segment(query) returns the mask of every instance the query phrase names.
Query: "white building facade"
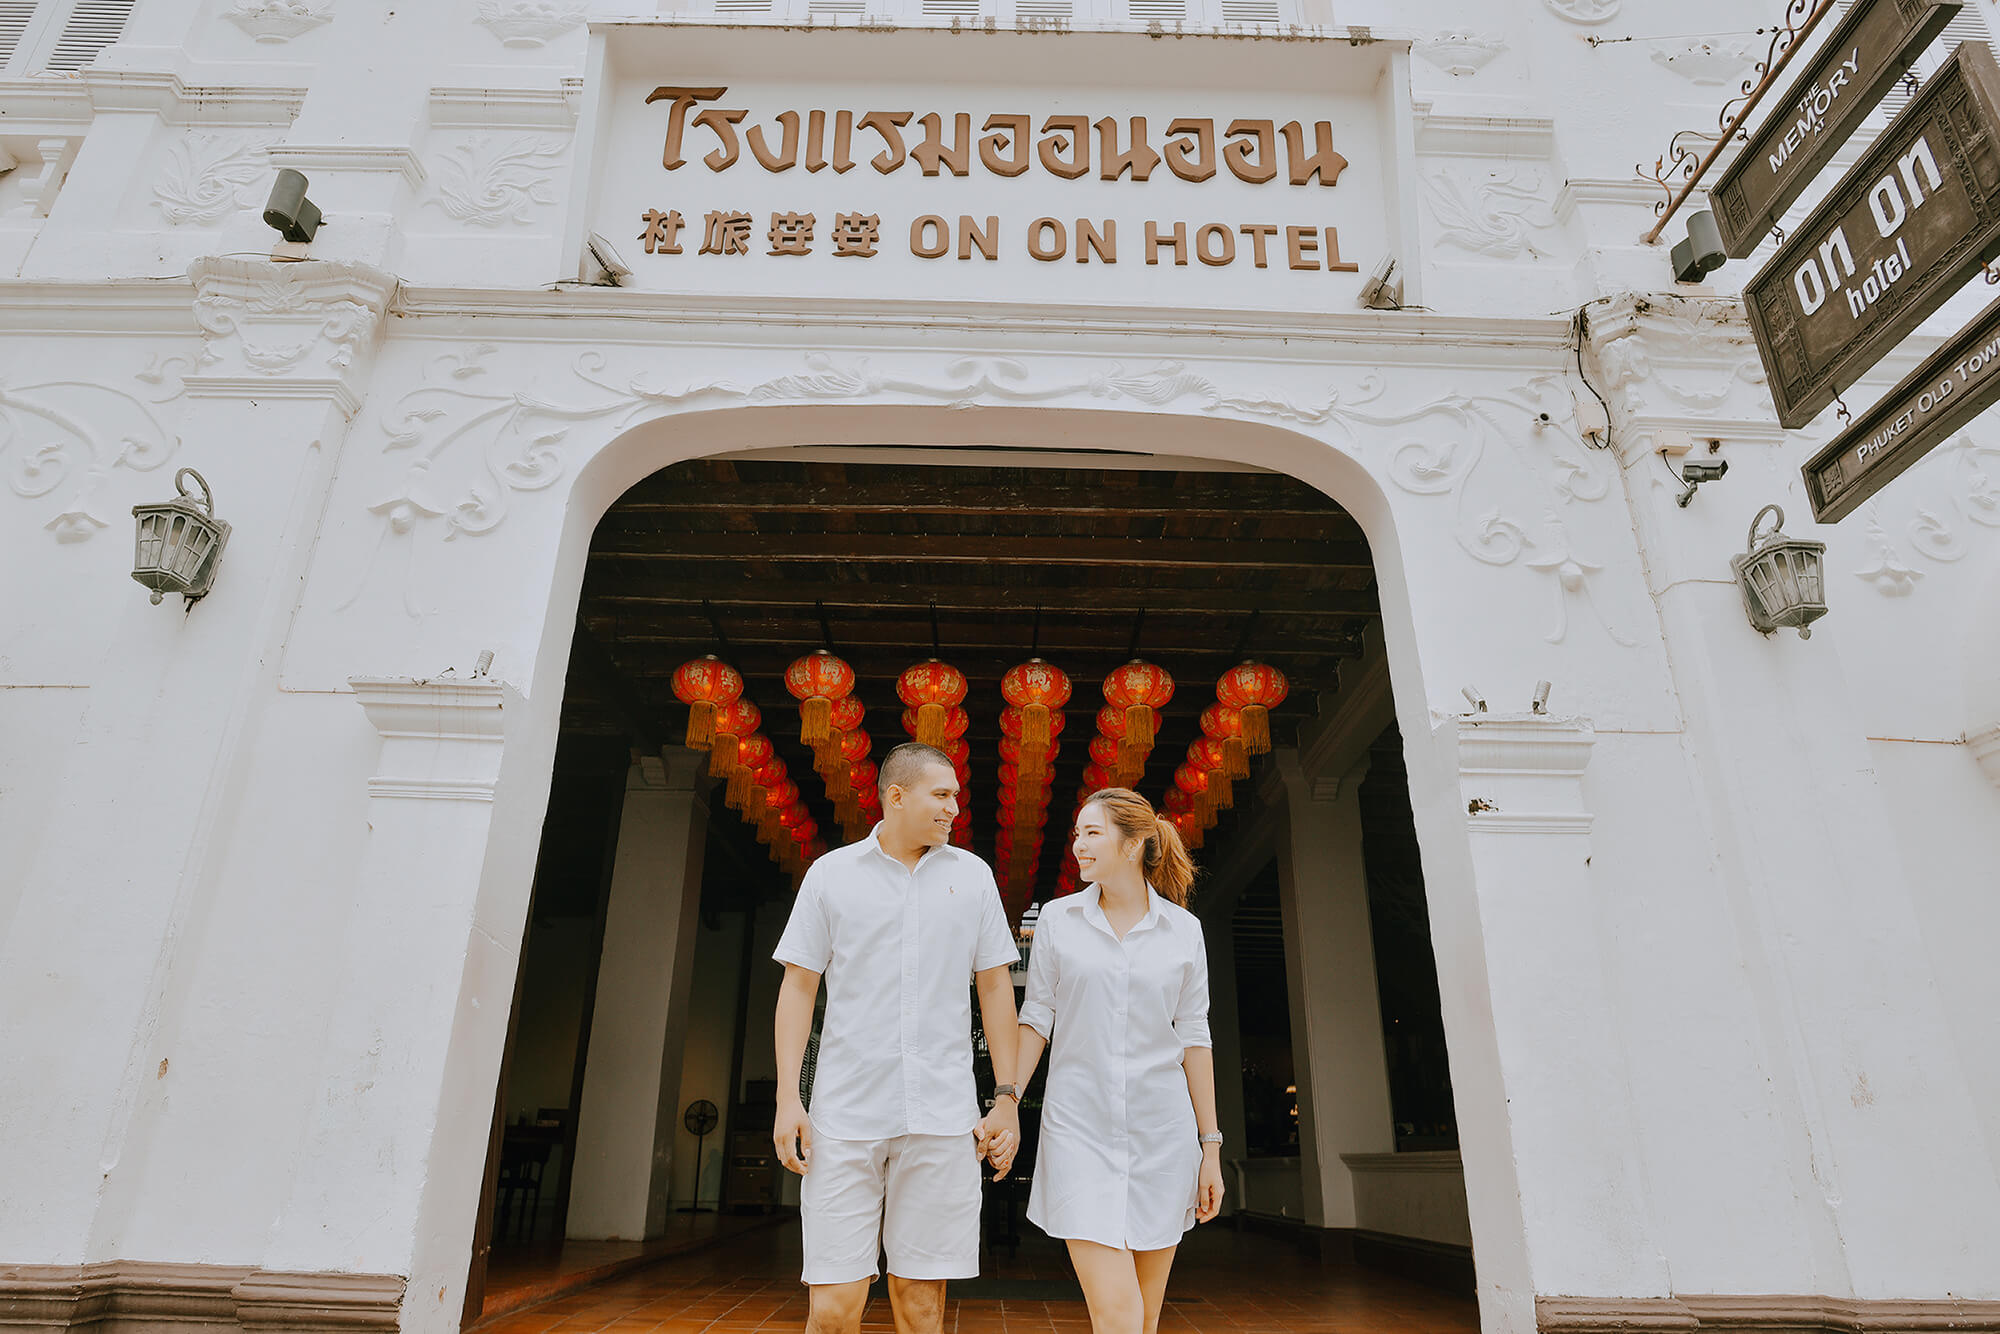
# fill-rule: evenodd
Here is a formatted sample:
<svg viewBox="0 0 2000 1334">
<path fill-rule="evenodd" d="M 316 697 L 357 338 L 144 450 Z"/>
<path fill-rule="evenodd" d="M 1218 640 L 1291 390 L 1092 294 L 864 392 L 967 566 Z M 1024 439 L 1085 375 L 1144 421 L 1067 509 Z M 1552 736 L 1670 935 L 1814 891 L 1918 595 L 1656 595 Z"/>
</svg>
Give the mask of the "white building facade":
<svg viewBox="0 0 2000 1334">
<path fill-rule="evenodd" d="M 0 543 L 11 578 L 0 655 L 0 1120 L 15 1151 L 0 1178 L 0 1323 L 456 1329 L 586 553 L 598 518 L 633 483 L 679 460 L 843 447 L 935 461 L 990 448 L 1200 460 L 1287 473 L 1341 502 L 1365 529 L 1377 568 L 1386 663 L 1372 707 L 1401 727 L 1427 884 L 1485 1329 L 2000 1327 L 2000 595 L 2000 427 L 1980 421 L 1837 528 L 1815 529 L 1797 471 L 1838 423 L 1779 429 L 1735 290 L 1750 264 L 1682 288 L 1647 232 L 1659 193 L 1632 175 L 1680 128 L 1705 125 L 1765 47 L 1738 3 L 1037 0 L 684 6 L 500 0 L 0 0 Z M 1298 887 L 1336 859 L 1351 770 L 1373 735 L 1339 711 L 1277 766 L 1288 902 L 1314 1087 L 1302 1090 L 1308 1220 L 1352 1228 L 1389 1143 L 1344 1026 L 1342 906 Z M 179 468 L 199 469 L 233 530 L 210 596 L 153 606 L 130 578 L 130 506 L 169 498 Z M 1729 565 L 1756 510 L 1777 502 L 1792 534 L 1826 540 L 1829 613 L 1808 640 L 1752 630 Z M 643 1235 L 653 1122 L 638 1120 L 633 1173 L 579 1184 L 598 1235 Z M 280 245 L 260 214 L 276 168 L 303 171 L 326 222 L 309 245 Z M 687 948 L 669 961 L 635 1053 L 685 1027 Z M 1664 445 L 1731 465 L 1684 508 Z M 1400 309 L 1364 309 L 1361 288 L 1382 257 L 1396 258 Z M 659 819 L 700 798 L 665 765 Z M 1875 373 L 1885 386 L 1936 343 L 1920 336 Z M 648 864 L 687 866 L 687 839 L 660 838 Z"/>
</svg>

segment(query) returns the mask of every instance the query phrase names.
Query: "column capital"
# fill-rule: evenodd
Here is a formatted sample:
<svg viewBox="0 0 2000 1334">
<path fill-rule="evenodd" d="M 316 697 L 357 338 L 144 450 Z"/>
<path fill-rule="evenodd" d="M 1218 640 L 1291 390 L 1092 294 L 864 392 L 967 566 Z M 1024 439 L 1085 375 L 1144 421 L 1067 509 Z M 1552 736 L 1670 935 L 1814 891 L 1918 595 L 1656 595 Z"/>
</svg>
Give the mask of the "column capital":
<svg viewBox="0 0 2000 1334">
<path fill-rule="evenodd" d="M 246 398 L 290 397 L 329 400 L 350 418 L 360 402 L 354 384 L 378 341 L 381 322 L 397 292 L 397 279 L 385 271 L 354 261 L 304 261 L 289 263 L 258 259 L 206 257 L 192 264 L 189 277 L 195 288 L 193 315 L 204 339 L 197 372 L 184 378 L 190 394 L 197 397 Z"/>
<path fill-rule="evenodd" d="M 1620 292 L 1585 307 L 1583 340 L 1590 385 L 1605 401 L 1612 420 L 1611 445 L 1627 468 L 1661 447 L 1674 432 L 1695 439 L 1780 446 L 1787 436 L 1777 423 L 1761 362 L 1742 302 L 1733 298 L 1685 297 L 1661 293 Z"/>
<path fill-rule="evenodd" d="M 703 791 L 706 757 L 704 753 L 685 747 L 668 745 L 656 753 L 639 753 L 628 775 L 627 792 L 695 792 L 699 795 Z"/>
<path fill-rule="evenodd" d="M 379 772 L 368 781 L 371 797 L 491 801 L 502 748 L 505 709 L 521 703 L 521 696 L 506 684 L 485 679 L 434 678 L 430 679 L 353 677 L 348 680 L 369 720 L 384 740 Z"/>
<path fill-rule="evenodd" d="M 1454 716 L 1440 725 L 1456 728 L 1461 790 L 1467 802 L 1467 828 L 1487 832 L 1584 834 L 1593 823 L 1583 798 L 1582 780 L 1594 743 L 1594 727 L 1588 719 L 1529 714 L 1477 714 Z"/>
</svg>

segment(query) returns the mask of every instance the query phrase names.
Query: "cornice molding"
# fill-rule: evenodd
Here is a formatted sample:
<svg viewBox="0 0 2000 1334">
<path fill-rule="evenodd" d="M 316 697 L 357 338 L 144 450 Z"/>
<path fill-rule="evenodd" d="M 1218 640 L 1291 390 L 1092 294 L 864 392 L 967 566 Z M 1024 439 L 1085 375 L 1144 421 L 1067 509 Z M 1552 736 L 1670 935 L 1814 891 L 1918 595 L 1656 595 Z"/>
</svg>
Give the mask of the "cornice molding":
<svg viewBox="0 0 2000 1334">
<path fill-rule="evenodd" d="M 581 80 L 564 80 L 560 88 L 514 88 L 432 87 L 429 98 L 430 123 L 433 128 L 493 129 L 500 128 L 551 128 L 568 130 L 575 126 L 581 101 Z"/>
<path fill-rule="evenodd" d="M 1634 1330 L 1661 1331 L 1755 1330 L 1760 1334 L 1868 1334 L 1889 1329 L 1916 1334 L 2000 1331 L 2000 1301 L 1964 1299 L 1866 1299 L 1803 1295 L 1681 1295 L 1657 1298 L 1604 1298 L 1548 1296 L 1536 1297 L 1537 1328 L 1544 1334 L 1630 1334 Z"/>
<path fill-rule="evenodd" d="M 1529 714 L 1487 714 L 1456 715 L 1459 732 L 1459 765 L 1461 776 L 1579 778 L 1587 766 L 1594 741 L 1594 728 L 1589 720 Z"/>
<path fill-rule="evenodd" d="M 44 133 L 88 124 L 94 114 L 90 93 L 75 79 L 53 79 L 44 77 L 27 79 L 0 79 L 0 123 L 7 125 L 9 132 L 25 135 Z"/>
<path fill-rule="evenodd" d="M 0 1263 L 0 1325 L 23 1325 L 43 1329 L 85 1326 L 102 1334 L 128 1334 L 171 1327 L 207 1334 L 243 1330 L 312 1334 L 388 1334 L 396 1329 L 407 1280 L 397 1276 L 343 1273 L 287 1273 L 238 1266 L 115 1261 L 72 1266 Z"/>
<path fill-rule="evenodd" d="M 1259 340 L 1434 350 L 1438 361 L 1458 365 L 1539 363 L 1568 347 L 1572 323 L 1564 316 L 1492 317 L 1436 315 L 1413 312 L 1277 312 L 1165 307 L 1075 307 L 1046 303 L 964 302 L 882 298 L 870 300 L 812 297 L 734 297 L 569 285 L 546 291 L 405 286 L 396 307 L 406 329 L 425 318 L 523 321 L 531 338 L 551 316 L 640 325 L 633 337 L 653 337 L 662 326 L 773 325 L 795 328 L 910 329 L 928 334 L 953 331 L 1046 334 L 1054 321 L 1067 334 L 1196 338 L 1206 343 Z"/>
<path fill-rule="evenodd" d="M 354 676 L 348 682 L 370 722 L 384 739 L 497 743 L 502 739 L 504 706 L 511 689 L 504 683 L 488 679 L 446 677 L 422 679 L 406 677 L 379 678 Z"/>
<path fill-rule="evenodd" d="M 412 189 L 420 189 L 426 181 L 426 173 L 415 151 L 407 145 L 285 144 L 272 145 L 267 151 L 274 166 L 291 168 L 309 173 L 316 171 L 342 171 L 399 174 Z"/>
<path fill-rule="evenodd" d="M 296 118 L 308 94 L 306 88 L 270 86 L 190 86 L 173 73 L 90 68 L 78 75 L 94 112 L 152 112 L 169 125 L 236 126 L 289 126 Z"/>
<path fill-rule="evenodd" d="M 1440 1174 L 1463 1175 L 1463 1165 L 1459 1150 L 1433 1150 L 1427 1151 L 1379 1153 L 1340 1153 L 1341 1161 L 1351 1169 L 1362 1172 L 1388 1174 Z"/>
<path fill-rule="evenodd" d="M 291 263 L 229 257 L 204 257 L 191 265 L 188 276 L 195 290 L 192 314 L 204 337 L 196 374 L 188 380 L 211 393 L 235 397 L 325 397 L 338 400 L 351 415 L 357 396 L 351 385 L 357 363 L 371 353 L 398 285 L 393 275 L 357 261 L 303 261 Z"/>
<path fill-rule="evenodd" d="M 1421 155 L 1500 158 L 1511 161 L 1552 157 L 1555 149 L 1555 122 L 1552 117 L 1519 115 L 1487 115 L 1435 112 L 1431 102 L 1413 102 L 1415 150 Z"/>
</svg>

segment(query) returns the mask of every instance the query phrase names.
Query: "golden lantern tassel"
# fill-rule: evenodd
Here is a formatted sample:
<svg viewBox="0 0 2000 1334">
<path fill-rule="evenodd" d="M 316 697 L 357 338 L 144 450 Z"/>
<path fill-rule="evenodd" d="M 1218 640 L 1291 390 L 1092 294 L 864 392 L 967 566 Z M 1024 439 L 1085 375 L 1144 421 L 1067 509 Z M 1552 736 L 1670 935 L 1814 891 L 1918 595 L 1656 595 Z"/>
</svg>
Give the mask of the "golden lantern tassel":
<svg viewBox="0 0 2000 1334">
<path fill-rule="evenodd" d="M 948 719 L 948 709 L 943 704 L 925 703 L 918 708 L 915 740 L 924 745 L 942 748 L 946 739 L 945 733 Z"/>
<path fill-rule="evenodd" d="M 732 809 L 743 809 L 754 786 L 752 773 L 748 767 L 739 764 L 732 767 L 727 777 L 725 796 L 726 804 Z"/>
<path fill-rule="evenodd" d="M 755 824 L 763 819 L 767 806 L 766 802 L 767 792 L 763 787 L 753 786 L 743 806 L 743 815 L 746 821 Z"/>
<path fill-rule="evenodd" d="M 1210 771 L 1208 791 L 1213 804 L 1220 809 L 1233 809 L 1233 792 L 1230 780 L 1219 771 Z"/>
<path fill-rule="evenodd" d="M 800 704 L 801 728 L 800 740 L 802 744 L 818 752 L 825 748 L 830 738 L 830 727 L 832 712 L 832 701 L 819 695 L 803 699 Z"/>
<path fill-rule="evenodd" d="M 691 704 L 684 744 L 691 749 L 708 750 L 714 738 L 713 726 L 715 715 L 715 705 L 711 700 L 697 700 Z"/>
<path fill-rule="evenodd" d="M 726 734 L 719 734 L 714 737 L 710 755 L 709 773 L 712 777 L 727 778 L 737 766 L 737 738 Z"/>
<path fill-rule="evenodd" d="M 1127 708 L 1125 712 L 1126 730 L 1124 742 L 1142 757 L 1152 749 L 1155 739 L 1154 712 L 1150 706 L 1139 704 Z M 1143 757 L 1139 763 L 1143 769 Z"/>
<path fill-rule="evenodd" d="M 1031 703 L 1022 708 L 1022 730 L 1021 741 L 1024 752 L 1045 753 L 1051 739 L 1050 724 L 1050 710 L 1045 704 Z"/>
<path fill-rule="evenodd" d="M 1246 744 L 1241 736 L 1230 736 L 1223 739 L 1223 752 L 1225 763 L 1222 771 L 1229 779 L 1238 780 L 1248 778 L 1249 772 Z"/>
<path fill-rule="evenodd" d="M 1249 754 L 1266 754 L 1272 750 L 1268 710 L 1264 705 L 1250 704 L 1242 708 L 1242 731 L 1245 748 Z"/>
</svg>

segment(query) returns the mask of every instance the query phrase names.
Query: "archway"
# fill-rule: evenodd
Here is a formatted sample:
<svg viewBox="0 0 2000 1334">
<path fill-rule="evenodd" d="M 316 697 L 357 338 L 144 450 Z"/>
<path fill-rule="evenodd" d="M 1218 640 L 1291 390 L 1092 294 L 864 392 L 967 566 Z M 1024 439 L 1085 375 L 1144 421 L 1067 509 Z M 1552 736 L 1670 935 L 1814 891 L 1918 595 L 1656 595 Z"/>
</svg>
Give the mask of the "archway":
<svg viewBox="0 0 2000 1334">
<path fill-rule="evenodd" d="M 637 428 L 608 445 L 579 479 L 567 521 L 545 645 L 531 696 L 540 703 L 537 733 L 548 727 L 551 671 L 576 669 L 568 643 L 554 643 L 557 632 L 575 625 L 575 600 L 583 587 L 582 569 L 598 519 L 641 477 L 680 456 L 702 455 L 757 462 L 790 452 L 791 456 L 894 459 L 902 466 L 1112 464 L 1125 470 L 1174 465 L 1176 457 L 1196 468 L 1226 469 L 1248 460 L 1250 467 L 1316 478 L 1321 495 L 1343 490 L 1357 498 L 1341 516 L 1365 534 L 1376 554 L 1382 613 L 1380 644 L 1410 639 L 1408 610 L 1399 597 L 1392 526 L 1380 491 L 1351 460 L 1315 440 L 1271 428 L 1205 420 L 1193 425 L 1173 415 L 1016 409 L 831 408 L 743 409 L 677 418 Z M 1374 661 L 1377 719 L 1388 720 L 1390 667 L 1399 679 L 1415 677 L 1412 652 L 1386 655 L 1377 646 Z M 1471 944 L 1475 969 L 1477 928 L 1469 916 L 1451 924 L 1451 909 L 1434 904 L 1432 916 L 1444 919 L 1460 940 L 1439 939 L 1440 954 Z M 1456 774 L 1416 775 L 1426 767 L 1426 754 L 1412 753 L 1413 788 L 1456 792 Z M 1454 1031 L 1454 1070 L 1464 1108 L 1468 1089 L 1461 1031 Z M 1462 851 L 1426 849 L 1425 862 L 1447 867 L 1463 858 Z M 1306 777 L 1336 790 L 1342 775 Z M 1158 450 L 1165 441 L 1188 448 L 1164 457 Z M 1059 445 L 1086 442 L 1087 451 L 1065 453 Z M 1465 1019 L 1446 1014 L 1446 1025 L 1461 1028 Z M 1363 748 L 1377 738 L 1371 733 L 1358 738 Z M 1432 802 L 1432 830 L 1442 823 Z"/>
</svg>

